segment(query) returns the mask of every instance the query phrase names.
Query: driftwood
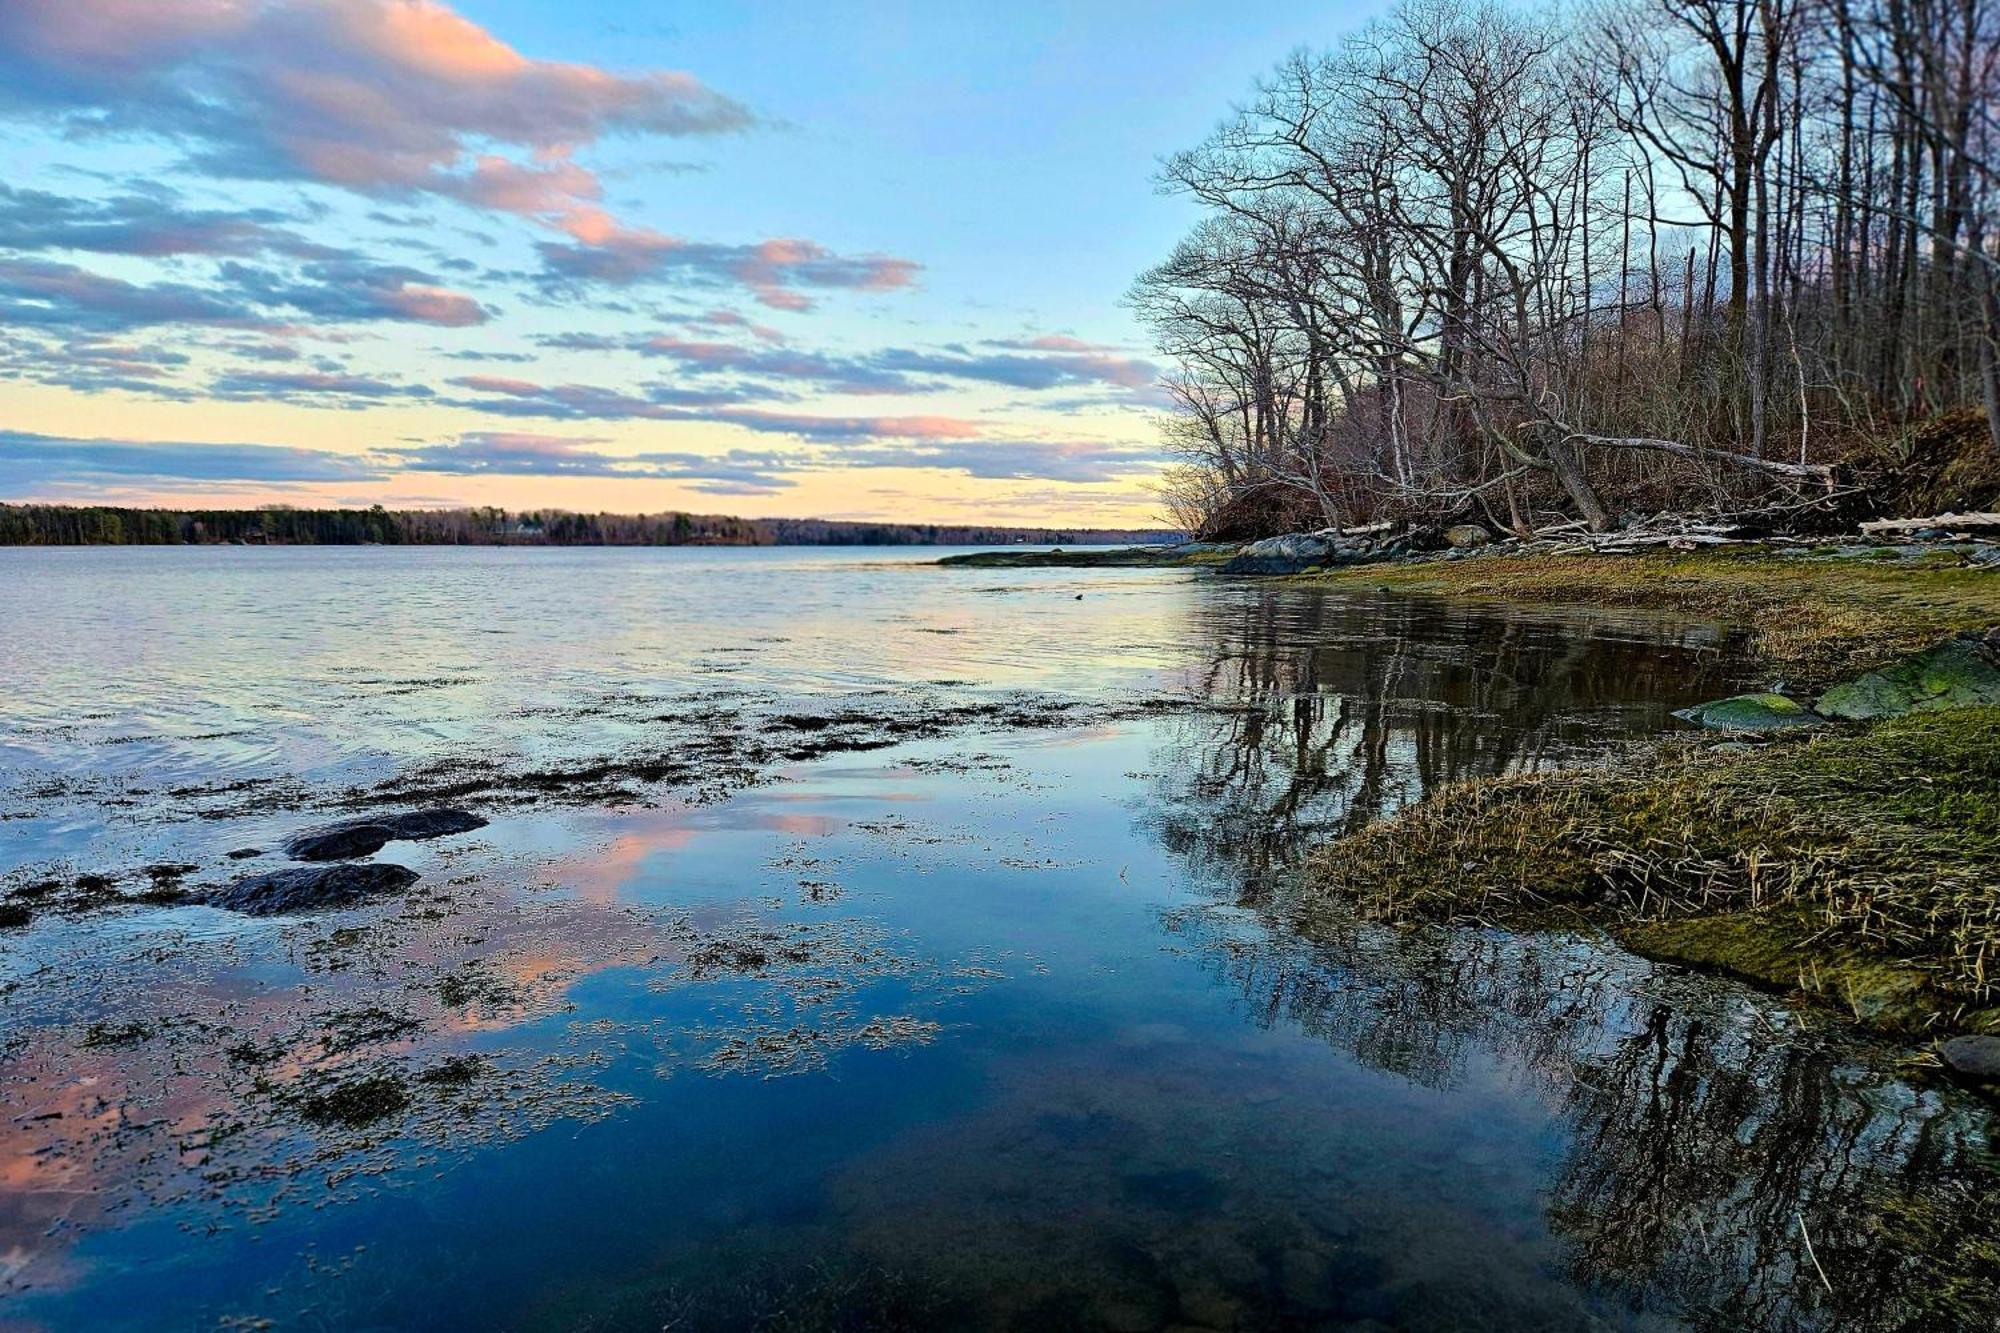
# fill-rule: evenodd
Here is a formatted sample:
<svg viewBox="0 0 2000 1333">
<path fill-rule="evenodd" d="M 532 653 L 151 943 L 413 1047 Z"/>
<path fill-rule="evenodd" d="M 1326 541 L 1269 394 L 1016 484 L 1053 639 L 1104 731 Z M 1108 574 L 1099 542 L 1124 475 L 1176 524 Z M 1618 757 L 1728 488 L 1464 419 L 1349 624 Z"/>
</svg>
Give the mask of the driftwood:
<svg viewBox="0 0 2000 1333">
<path fill-rule="evenodd" d="M 1946 513 L 1930 517 L 1873 520 L 1861 523 L 1860 528 L 1863 533 L 1916 531 L 1928 528 L 1948 529 L 1969 528 L 2000 528 L 2000 513 Z"/>
</svg>

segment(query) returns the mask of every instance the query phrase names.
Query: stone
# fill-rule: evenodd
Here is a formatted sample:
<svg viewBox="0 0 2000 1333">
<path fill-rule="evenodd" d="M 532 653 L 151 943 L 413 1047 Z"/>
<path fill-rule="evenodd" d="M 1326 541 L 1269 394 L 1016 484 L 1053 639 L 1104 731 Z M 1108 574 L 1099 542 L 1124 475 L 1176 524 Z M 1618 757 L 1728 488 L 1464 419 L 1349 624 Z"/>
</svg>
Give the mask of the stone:
<svg viewBox="0 0 2000 1333">
<path fill-rule="evenodd" d="M 1822 720 L 1795 700 L 1775 693 L 1752 693 L 1732 697 L 1676 711 L 1673 716 L 1705 728 L 1721 730 L 1771 731 L 1819 725 Z"/>
<path fill-rule="evenodd" d="M 1866 674 L 1828 690 L 1815 707 L 1824 717 L 1854 721 L 1871 721 L 1918 711 L 2000 703 L 2000 656 L 1976 637 L 1955 639 L 1896 665 Z"/>
<path fill-rule="evenodd" d="M 1463 524 L 1446 528 L 1442 535 L 1448 545 L 1455 548 L 1466 549 L 1484 546 L 1491 542 L 1493 536 L 1485 527 L 1475 524 Z"/>
<path fill-rule="evenodd" d="M 1939 1053 L 1947 1067 L 1964 1076 L 1983 1081 L 2000 1081 L 2000 1035 L 1967 1035 L 1948 1039 L 1938 1046 Z"/>
<path fill-rule="evenodd" d="M 1222 567 L 1224 573 L 1286 574 L 1302 572 L 1308 566 L 1325 563 L 1335 552 L 1334 542 L 1307 534 L 1287 534 L 1251 543 L 1245 546 Z"/>
<path fill-rule="evenodd" d="M 467 811 L 450 808 L 434 808 L 387 816 L 358 818 L 310 828 L 285 841 L 285 850 L 293 859 L 307 861 L 331 861 L 371 855 L 388 842 L 398 840 L 423 840 L 470 831 L 486 826 L 487 820 Z"/>
<path fill-rule="evenodd" d="M 252 916 L 269 916 L 346 907 L 367 899 L 398 891 L 419 880 L 416 872 L 397 864 L 363 863 L 291 868 L 243 877 L 207 896 L 208 904 Z"/>
</svg>

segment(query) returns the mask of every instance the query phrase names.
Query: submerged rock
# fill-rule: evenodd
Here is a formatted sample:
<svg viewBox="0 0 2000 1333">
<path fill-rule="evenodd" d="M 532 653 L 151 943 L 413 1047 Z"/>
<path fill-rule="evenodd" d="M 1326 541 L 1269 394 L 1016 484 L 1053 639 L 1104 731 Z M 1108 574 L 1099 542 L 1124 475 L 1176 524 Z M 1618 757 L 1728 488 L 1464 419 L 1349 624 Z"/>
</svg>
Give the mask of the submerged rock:
<svg viewBox="0 0 2000 1333">
<path fill-rule="evenodd" d="M 363 817 L 315 827 L 295 835 L 283 845 L 293 859 L 308 861 L 330 861 L 370 855 L 393 840 L 422 840 L 470 831 L 486 826 L 487 820 L 470 812 L 453 808 L 434 808 L 381 817 Z"/>
<path fill-rule="evenodd" d="M 417 873 L 401 865 L 368 863 L 291 868 L 244 877 L 209 895 L 206 901 L 211 905 L 254 916 L 267 916 L 350 906 L 368 898 L 395 892 L 417 881 Z"/>
<path fill-rule="evenodd" d="M 2000 704 L 2000 655 L 1978 638 L 1957 638 L 1901 663 L 1865 675 L 1829 690 L 1818 702 L 1817 711 L 1826 717 L 1854 721 L 1871 721 L 1921 710 Z"/>
<path fill-rule="evenodd" d="M 1956 1073 L 1982 1081 L 2000 1082 L 2000 1035 L 1968 1035 L 1948 1039 L 1939 1045 L 1939 1053 L 1945 1064 Z"/>
<path fill-rule="evenodd" d="M 1768 731 L 1819 725 L 1821 720 L 1794 699 L 1774 693 L 1750 693 L 1715 701 L 1676 711 L 1673 716 L 1706 728 L 1722 730 Z"/>
</svg>

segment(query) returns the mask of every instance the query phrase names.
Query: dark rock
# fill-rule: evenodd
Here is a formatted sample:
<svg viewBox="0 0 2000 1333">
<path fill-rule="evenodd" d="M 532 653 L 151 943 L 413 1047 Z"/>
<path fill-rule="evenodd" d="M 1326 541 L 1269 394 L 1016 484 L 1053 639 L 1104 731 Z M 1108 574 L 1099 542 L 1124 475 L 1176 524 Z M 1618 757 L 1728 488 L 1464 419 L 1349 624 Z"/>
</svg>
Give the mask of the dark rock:
<svg viewBox="0 0 2000 1333">
<path fill-rule="evenodd" d="M 226 854 L 227 858 L 233 860 L 240 860 L 253 858 L 263 854 L 261 849 L 252 847 L 245 847 L 232 850 Z"/>
<path fill-rule="evenodd" d="M 1820 719 L 1793 699 L 1774 693 L 1752 693 L 1728 698 L 1676 711 L 1673 716 L 1706 728 L 1720 730 L 1767 731 L 1819 725 Z"/>
<path fill-rule="evenodd" d="M 368 898 L 396 892 L 417 881 L 419 875 L 406 867 L 391 864 L 367 863 L 292 868 L 244 877 L 209 895 L 206 901 L 212 905 L 253 916 L 269 916 L 350 906 Z"/>
<path fill-rule="evenodd" d="M 1938 1051 L 1945 1064 L 1955 1072 L 1967 1077 L 1983 1081 L 2000 1082 L 2000 1035 L 1967 1035 L 1951 1038 L 1939 1044 Z"/>
<path fill-rule="evenodd" d="M 475 830 L 488 824 L 486 819 L 461 809 L 437 808 L 379 817 L 362 817 L 308 829 L 287 840 L 284 850 L 294 859 L 308 861 L 330 861 L 370 855 L 392 840 L 423 840 Z"/>
<path fill-rule="evenodd" d="M 1816 708 L 1823 716 L 1854 721 L 1870 721 L 1917 711 L 2000 703 L 2000 657 L 1979 638 L 1967 637 L 1953 640 L 1903 662 L 1836 686 L 1822 696 Z"/>
</svg>

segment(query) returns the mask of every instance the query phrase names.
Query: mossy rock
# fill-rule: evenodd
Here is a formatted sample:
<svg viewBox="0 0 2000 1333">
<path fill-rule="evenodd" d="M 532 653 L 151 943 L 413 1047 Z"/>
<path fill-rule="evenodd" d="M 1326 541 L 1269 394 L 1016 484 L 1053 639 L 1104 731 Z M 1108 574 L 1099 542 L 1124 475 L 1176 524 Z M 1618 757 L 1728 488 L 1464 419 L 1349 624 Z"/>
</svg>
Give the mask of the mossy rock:
<svg viewBox="0 0 2000 1333">
<path fill-rule="evenodd" d="M 1829 690 L 1818 702 L 1817 711 L 1825 717 L 1856 721 L 1870 721 L 1926 710 L 2000 704 L 2000 665 L 1989 650 L 1971 639 L 1955 639 L 1894 666 L 1871 672 Z"/>
<path fill-rule="evenodd" d="M 1794 699 L 1774 693 L 1752 693 L 1735 696 L 1677 711 L 1674 716 L 1705 728 L 1723 730 L 1770 731 L 1817 725 L 1821 720 Z"/>
</svg>

